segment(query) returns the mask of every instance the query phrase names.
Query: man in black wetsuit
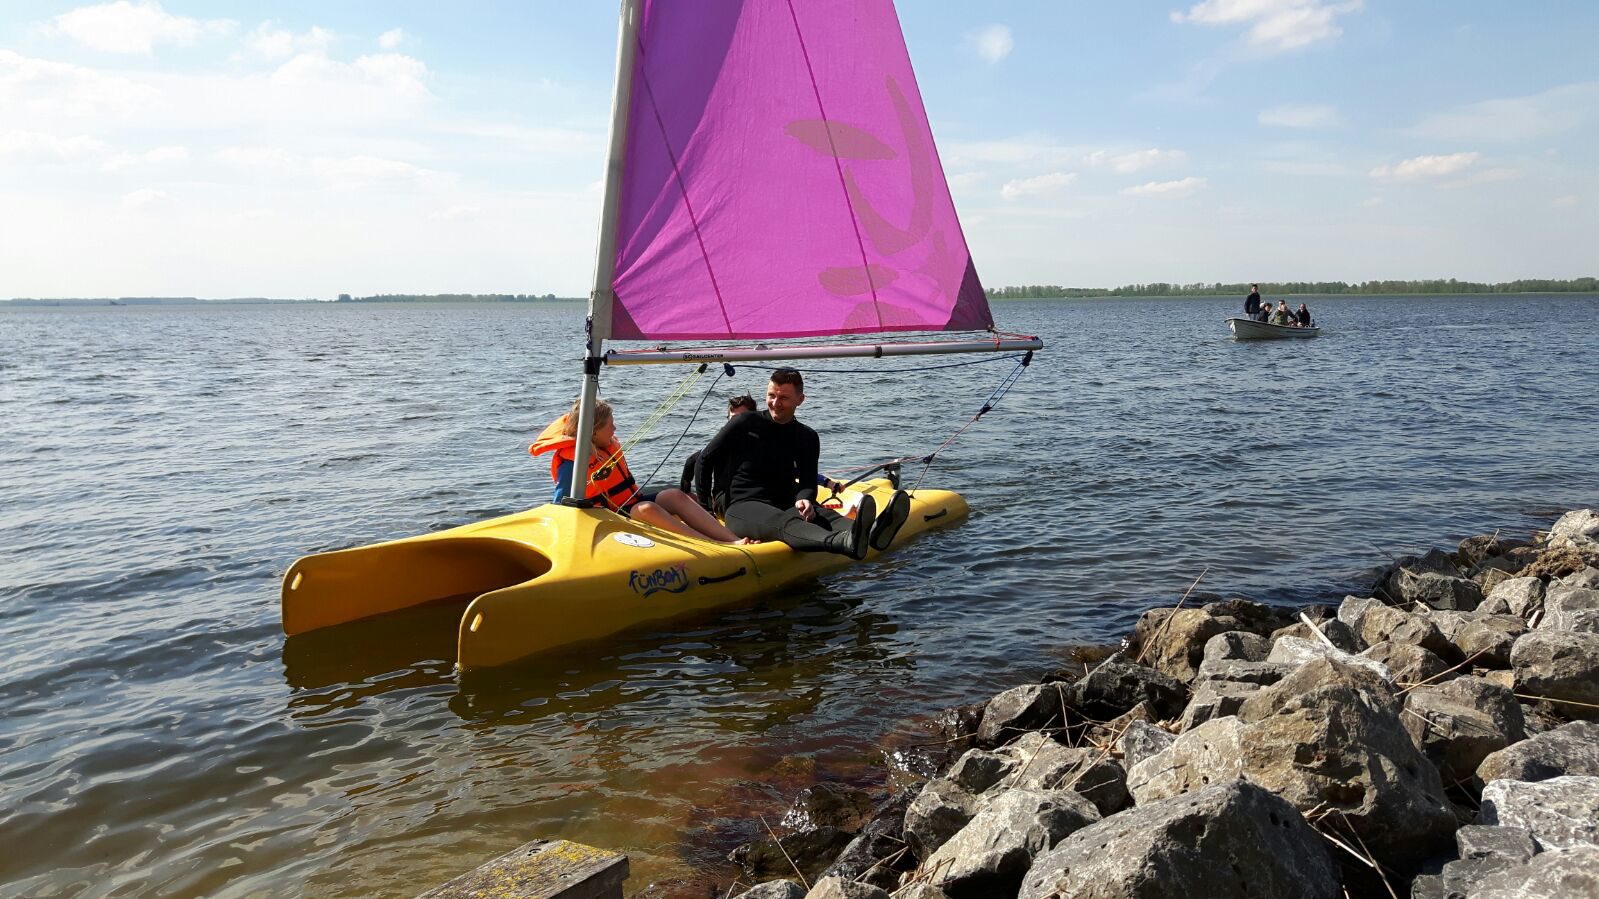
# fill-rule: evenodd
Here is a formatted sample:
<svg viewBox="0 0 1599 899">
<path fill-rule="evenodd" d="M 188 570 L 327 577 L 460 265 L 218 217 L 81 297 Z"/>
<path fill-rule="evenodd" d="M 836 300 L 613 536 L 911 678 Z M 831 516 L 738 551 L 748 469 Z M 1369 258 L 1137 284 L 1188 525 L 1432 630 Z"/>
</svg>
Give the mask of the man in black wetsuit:
<svg viewBox="0 0 1599 899">
<path fill-rule="evenodd" d="M 1261 302 L 1261 298 L 1258 289 L 1258 284 L 1252 284 L 1250 293 L 1246 298 L 1244 305 L 1244 311 L 1247 316 L 1252 319 L 1256 318 L 1260 310 Z"/>
<path fill-rule="evenodd" d="M 701 503 L 711 507 L 711 474 L 719 467 L 730 474 L 725 490 L 714 498 L 725 511 L 726 526 L 736 534 L 765 541 L 778 540 L 797 550 L 831 552 L 862 560 L 869 548 L 886 549 L 909 516 L 909 495 L 897 490 L 879 518 L 873 497 L 865 496 L 853 521 L 817 503 L 818 435 L 795 418 L 796 409 L 804 400 L 802 375 L 795 369 L 774 370 L 767 388 L 765 412 L 744 412 L 732 418 L 701 452 L 694 483 Z"/>
</svg>

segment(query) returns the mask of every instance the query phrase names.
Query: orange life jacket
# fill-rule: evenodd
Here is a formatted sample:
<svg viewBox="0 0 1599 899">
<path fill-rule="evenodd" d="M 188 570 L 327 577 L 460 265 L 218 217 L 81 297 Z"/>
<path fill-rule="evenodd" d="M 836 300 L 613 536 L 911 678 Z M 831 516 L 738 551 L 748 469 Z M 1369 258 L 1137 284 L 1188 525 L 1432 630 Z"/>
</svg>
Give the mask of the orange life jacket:
<svg viewBox="0 0 1599 899">
<path fill-rule="evenodd" d="M 613 511 L 622 511 L 633 504 L 639 491 L 623 456 L 620 443 L 613 438 L 607 446 L 592 448 L 588 462 L 588 481 L 592 488 L 586 492 L 590 496 L 599 496 Z M 564 433 L 568 416 L 563 414 L 548 426 L 529 447 L 530 454 L 534 456 L 552 452 L 550 470 L 552 481 L 558 480 L 559 469 L 562 462 L 575 460 L 575 438 Z"/>
</svg>

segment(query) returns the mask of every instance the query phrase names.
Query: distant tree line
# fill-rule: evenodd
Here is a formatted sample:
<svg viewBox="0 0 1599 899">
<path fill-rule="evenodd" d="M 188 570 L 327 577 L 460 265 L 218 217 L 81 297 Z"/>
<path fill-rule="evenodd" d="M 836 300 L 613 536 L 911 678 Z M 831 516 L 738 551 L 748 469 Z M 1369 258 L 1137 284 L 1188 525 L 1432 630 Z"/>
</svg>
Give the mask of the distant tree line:
<svg viewBox="0 0 1599 899">
<path fill-rule="evenodd" d="M 353 297 L 348 294 L 340 294 L 336 302 L 364 303 L 510 303 L 574 301 L 579 298 L 564 298 L 551 294 L 538 295 L 518 294 L 455 294 L 421 295 L 385 294 L 362 297 Z"/>
<path fill-rule="evenodd" d="M 1414 280 L 1372 280 L 1353 284 L 1339 281 L 1323 282 L 1259 282 L 1261 293 L 1272 295 L 1305 294 L 1339 295 L 1558 293 L 1575 292 L 1599 292 L 1599 278 L 1585 277 L 1574 279 L 1527 279 L 1494 283 L 1471 282 L 1454 279 Z M 1181 283 L 1153 282 L 1120 286 L 1112 289 L 1068 287 L 1056 285 L 1026 285 L 987 289 L 988 298 L 995 299 L 1122 296 L 1154 297 L 1179 296 L 1243 295 L 1249 292 L 1249 283 Z"/>
</svg>

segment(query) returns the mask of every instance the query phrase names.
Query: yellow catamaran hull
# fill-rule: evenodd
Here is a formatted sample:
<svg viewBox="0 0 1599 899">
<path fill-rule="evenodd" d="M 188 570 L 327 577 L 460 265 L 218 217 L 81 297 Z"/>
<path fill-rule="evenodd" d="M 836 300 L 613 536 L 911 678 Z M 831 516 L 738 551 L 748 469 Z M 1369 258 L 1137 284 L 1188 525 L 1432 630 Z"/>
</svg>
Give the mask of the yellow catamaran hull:
<svg viewBox="0 0 1599 899">
<path fill-rule="evenodd" d="M 737 547 L 681 537 L 607 511 L 549 505 L 436 533 L 308 556 L 297 561 L 285 575 L 282 587 L 282 623 L 289 636 L 443 600 L 471 597 L 458 624 L 457 665 L 462 670 L 502 665 L 551 648 L 602 638 L 639 625 L 740 603 L 787 585 L 848 567 L 853 561 L 837 554 L 795 552 L 777 541 Z M 917 490 L 913 495 L 910 515 L 890 549 L 896 548 L 920 533 L 963 520 L 970 510 L 961 495 L 946 490 Z M 845 499 L 868 492 L 884 507 L 893 489 L 885 479 L 861 483 L 845 493 Z"/>
</svg>

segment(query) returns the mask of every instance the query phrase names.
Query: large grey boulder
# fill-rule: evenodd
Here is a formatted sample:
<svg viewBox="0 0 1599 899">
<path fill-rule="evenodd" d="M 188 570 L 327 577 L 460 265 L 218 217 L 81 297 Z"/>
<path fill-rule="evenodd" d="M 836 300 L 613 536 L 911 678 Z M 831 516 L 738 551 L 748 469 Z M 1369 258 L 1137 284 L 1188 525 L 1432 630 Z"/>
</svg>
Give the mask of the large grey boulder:
<svg viewBox="0 0 1599 899">
<path fill-rule="evenodd" d="M 1065 725 L 1066 699 L 1060 683 L 1026 685 L 1008 690 L 994 696 L 986 705 L 977 733 L 978 746 L 989 747 L 1000 746 L 1022 733 Z"/>
<path fill-rule="evenodd" d="M 775 880 L 759 884 L 752 888 L 739 894 L 735 899 L 804 899 L 807 891 L 797 883 L 787 880 Z"/>
<path fill-rule="evenodd" d="M 1592 509 L 1582 509 L 1567 512 L 1551 527 L 1548 537 L 1549 545 L 1557 547 L 1566 546 L 1580 548 L 1588 548 L 1599 547 L 1599 513 Z"/>
<path fill-rule="evenodd" d="M 1261 635 L 1242 631 L 1228 631 L 1212 637 L 1205 643 L 1203 651 L 1203 662 L 1231 660 L 1253 662 L 1264 661 L 1270 650 L 1271 640 Z"/>
<path fill-rule="evenodd" d="M 1594 589 L 1599 587 L 1599 567 L 1588 566 L 1583 569 L 1572 573 L 1562 578 L 1560 582 L 1565 586 Z"/>
<path fill-rule="evenodd" d="M 805 899 L 890 899 L 890 895 L 886 890 L 870 884 L 849 881 L 839 877 L 828 877 L 818 881 L 809 892 L 805 894 Z"/>
<path fill-rule="evenodd" d="M 1179 722 L 1179 731 L 1187 732 L 1208 721 L 1219 718 L 1236 715 L 1244 701 L 1255 694 L 1259 688 L 1251 684 L 1222 681 L 1198 681 L 1194 693 Z"/>
<path fill-rule="evenodd" d="M 992 897 L 1013 894 L 1036 856 L 1053 847 L 1070 834 L 1101 819 L 1093 805 L 1075 793 L 1063 791 L 1044 792 L 1013 788 L 997 797 L 973 818 L 967 825 L 924 862 L 923 868 L 937 872 L 936 883 L 953 899 Z"/>
<path fill-rule="evenodd" d="M 1506 780 L 1493 780 L 1484 788 L 1477 823 L 1523 828 L 1530 833 L 1540 847 L 1547 850 L 1599 845 L 1599 776 L 1563 776 L 1534 783 Z"/>
<path fill-rule="evenodd" d="M 1447 657 L 1453 653 L 1453 647 L 1434 622 L 1426 616 L 1409 612 L 1396 608 L 1383 606 L 1369 609 L 1361 616 L 1357 634 L 1365 646 L 1369 647 L 1384 642 L 1403 643 L 1420 646 L 1441 657 Z"/>
<path fill-rule="evenodd" d="M 1407 694 L 1402 722 L 1416 744 L 1437 767 L 1444 783 L 1469 782 L 1482 762 L 1489 754 L 1526 738 L 1524 719 L 1520 705 L 1510 691 L 1473 677 L 1462 677 L 1437 685 L 1416 688 Z"/>
<path fill-rule="evenodd" d="M 1387 670 L 1395 683 L 1407 686 L 1433 682 L 1445 676 L 1450 670 L 1450 665 L 1438 656 L 1419 645 L 1384 641 L 1374 644 L 1359 655 L 1364 658 L 1377 662 Z"/>
<path fill-rule="evenodd" d="M 981 808 L 982 803 L 977 796 L 946 779 L 937 779 L 928 782 L 908 805 L 903 818 L 903 830 L 904 838 L 918 858 L 927 858 L 970 821 Z"/>
<path fill-rule="evenodd" d="M 1122 761 L 1124 768 L 1130 771 L 1137 763 L 1168 748 L 1177 737 L 1168 731 L 1147 722 L 1133 722 L 1126 727 L 1117 741 L 1116 748 L 1122 755 Z"/>
<path fill-rule="evenodd" d="M 1213 785 L 1246 776 L 1244 743 L 1246 727 L 1235 715 L 1208 721 L 1181 735 L 1164 751 L 1144 759 L 1128 772 L 1128 788 L 1138 806 L 1142 806 Z"/>
<path fill-rule="evenodd" d="M 1269 642 L 1273 643 L 1282 637 L 1291 636 L 1308 640 L 1319 640 L 1318 633 L 1339 649 L 1347 652 L 1358 653 L 1362 648 L 1358 635 L 1352 628 L 1336 617 L 1329 617 L 1314 622 L 1314 627 L 1303 621 L 1278 629 L 1270 635 Z"/>
<path fill-rule="evenodd" d="M 1110 815 L 1130 805 L 1132 801 L 1126 786 L 1126 774 L 1120 762 L 1102 750 L 1084 747 L 1067 747 L 1041 733 L 1028 733 L 1000 751 L 1017 761 L 1017 766 L 1000 784 L 998 789 L 1006 790 L 1019 788 L 1038 791 L 1071 790 L 1080 794 L 1093 803 L 1102 815 Z"/>
<path fill-rule="evenodd" d="M 1542 628 L 1599 633 L 1599 589 L 1568 587 L 1563 585 L 1548 591 L 1544 607 L 1544 616 L 1538 625 Z"/>
<path fill-rule="evenodd" d="M 1599 776 L 1599 723 L 1579 720 L 1509 746 L 1487 755 L 1477 769 L 1477 777 L 1484 782 L 1503 779 L 1530 782 L 1542 781 L 1566 775 Z"/>
<path fill-rule="evenodd" d="M 1358 637 L 1365 615 L 1373 610 L 1387 607 L 1387 603 L 1377 598 L 1346 595 L 1336 610 L 1336 619 Z M 1353 652 L 1362 647 L 1356 647 Z"/>
<path fill-rule="evenodd" d="M 1488 825 L 1464 825 L 1456 834 L 1457 853 L 1461 859 L 1472 859 L 1492 857 L 1502 858 L 1516 864 L 1525 864 L 1539 851 L 1529 832 L 1518 828 Z"/>
<path fill-rule="evenodd" d="M 1525 865 L 1506 869 L 1484 878 L 1469 894 L 1469 899 L 1591 899 L 1599 896 L 1599 848 L 1584 847 L 1541 853 Z"/>
<path fill-rule="evenodd" d="M 1204 647 L 1210 638 L 1231 630 L 1266 635 L 1287 623 L 1286 612 L 1243 600 L 1229 600 L 1209 604 L 1197 609 L 1160 608 L 1145 611 L 1136 626 L 1132 641 L 1137 650 L 1133 657 L 1185 683 L 1193 679 L 1204 656 Z"/>
<path fill-rule="evenodd" d="M 1337 811 L 1381 862 L 1405 862 L 1427 857 L 1449 840 L 1457 825 L 1436 768 L 1421 754 L 1400 721 L 1401 706 L 1386 681 L 1366 670 L 1323 659 L 1307 663 L 1290 677 L 1246 701 L 1237 717 L 1248 726 L 1242 736 L 1244 777 L 1276 793 L 1304 812 L 1317 807 Z"/>
<path fill-rule="evenodd" d="M 1479 610 L 1495 614 L 1512 614 L 1526 620 L 1542 607 L 1545 595 L 1545 587 L 1543 581 L 1536 577 L 1517 577 L 1502 582 L 1492 589 Z"/>
<path fill-rule="evenodd" d="M 1200 791 L 1129 810 L 1080 830 L 1035 860 L 1022 885 L 1018 899 L 1142 899 L 1183 896 L 1222 899 L 1271 896 L 1277 899 L 1334 899 L 1340 895 L 1340 872 L 1328 855 L 1325 841 L 1310 828 L 1295 809 L 1266 790 L 1240 780 L 1212 785 Z"/>
<path fill-rule="evenodd" d="M 1313 661 L 1327 659 L 1343 665 L 1362 668 L 1386 681 L 1393 681 L 1392 673 L 1384 665 L 1374 660 L 1344 652 L 1321 642 L 1286 636 L 1277 640 L 1268 661 L 1289 664 L 1299 668 Z"/>
<path fill-rule="evenodd" d="M 1194 684 L 1196 690 L 1207 683 L 1263 686 L 1276 683 L 1292 671 L 1295 666 L 1287 663 L 1267 661 L 1249 661 L 1229 659 L 1207 659 L 1200 666 Z"/>
<path fill-rule="evenodd" d="M 1473 667 L 1482 668 L 1509 668 L 1510 654 L 1516 640 L 1528 631 L 1527 623 L 1518 615 L 1506 614 L 1473 614 L 1464 619 L 1449 637 L 1463 659 L 1469 659 Z"/>
<path fill-rule="evenodd" d="M 1184 683 L 1151 667 L 1135 663 L 1122 653 L 1117 651 L 1070 687 L 1068 703 L 1088 719 L 1109 720 L 1127 712 L 1143 701 L 1152 711 L 1161 720 L 1179 715 L 1188 699 L 1188 689 Z"/>
<path fill-rule="evenodd" d="M 971 749 L 961 756 L 945 775 L 946 779 L 952 781 L 968 792 L 974 794 L 982 793 L 1014 771 L 1018 764 L 1014 756 L 981 749 Z"/>
<path fill-rule="evenodd" d="M 1515 675 L 1516 693 L 1550 700 L 1558 713 L 1569 718 L 1599 719 L 1599 634 L 1547 629 L 1536 629 L 1520 637 L 1513 646 L 1510 659 Z"/>
<path fill-rule="evenodd" d="M 1436 609 L 1472 611 L 1482 602 L 1483 594 L 1481 586 L 1473 581 L 1462 577 L 1431 571 L 1419 571 L 1409 568 L 1399 568 L 1392 573 L 1383 585 L 1384 596 L 1396 605 L 1420 604 Z"/>
<path fill-rule="evenodd" d="M 877 807 L 868 821 L 822 873 L 821 877 L 838 876 L 847 880 L 861 880 L 889 890 L 897 885 L 900 875 L 915 868 L 915 862 L 905 851 L 904 818 L 909 805 L 917 792 L 914 788 L 905 788 Z"/>
</svg>

